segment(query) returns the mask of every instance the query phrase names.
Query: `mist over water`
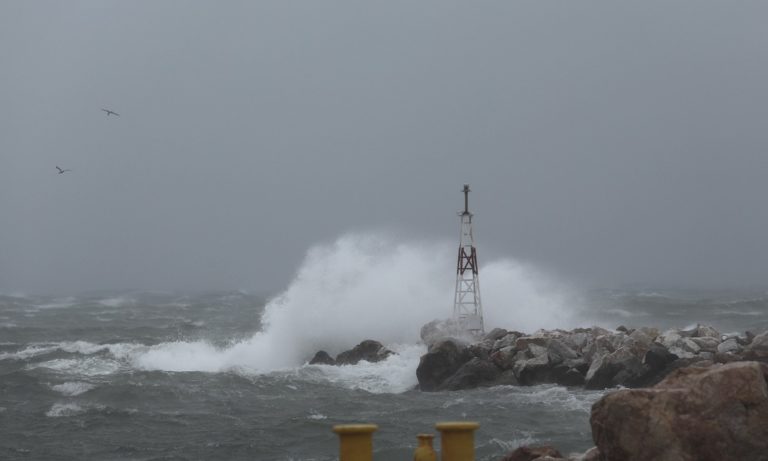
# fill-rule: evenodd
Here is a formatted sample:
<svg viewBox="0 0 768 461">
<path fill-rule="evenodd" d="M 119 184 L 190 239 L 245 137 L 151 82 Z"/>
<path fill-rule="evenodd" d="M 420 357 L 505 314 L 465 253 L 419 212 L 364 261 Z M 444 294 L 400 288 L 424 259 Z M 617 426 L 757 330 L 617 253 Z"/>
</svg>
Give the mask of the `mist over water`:
<svg viewBox="0 0 768 461">
<path fill-rule="evenodd" d="M 174 371 L 218 371 L 234 368 L 242 368 L 252 372 L 265 372 L 298 366 L 307 361 L 318 350 L 322 349 L 334 354 L 352 347 L 365 339 L 374 339 L 386 344 L 415 344 L 420 340 L 420 328 L 431 320 L 451 317 L 454 285 L 455 246 L 447 242 L 402 242 L 387 234 L 346 234 L 329 244 L 316 245 L 309 250 L 294 279 L 285 291 L 267 303 L 262 318 L 263 329 L 249 339 L 222 349 L 201 341 L 166 343 L 155 346 L 134 359 L 140 368 Z M 509 259 L 494 260 L 480 268 L 481 287 L 487 331 L 495 327 L 531 331 L 541 328 L 570 327 L 574 322 L 572 299 L 562 287 L 535 270 Z"/>
</svg>

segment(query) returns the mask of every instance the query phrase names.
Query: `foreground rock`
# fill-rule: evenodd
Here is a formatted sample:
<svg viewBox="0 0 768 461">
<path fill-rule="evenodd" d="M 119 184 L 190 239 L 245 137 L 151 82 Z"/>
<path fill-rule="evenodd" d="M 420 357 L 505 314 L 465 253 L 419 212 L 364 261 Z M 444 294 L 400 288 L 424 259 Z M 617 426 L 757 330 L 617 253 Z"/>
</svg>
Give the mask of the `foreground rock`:
<svg viewBox="0 0 768 461">
<path fill-rule="evenodd" d="M 420 389 L 424 391 L 455 390 L 503 384 L 532 385 L 550 383 L 568 386 L 583 386 L 589 389 L 602 389 L 620 386 L 639 387 L 654 385 L 674 370 L 699 362 L 712 363 L 725 363 L 747 360 L 768 361 L 768 334 L 724 337 L 712 327 L 698 325 L 690 329 L 660 332 L 653 328 L 628 329 L 624 327 L 611 331 L 598 327 L 563 330 L 542 330 L 529 334 L 496 328 L 480 340 L 471 342 L 453 337 L 440 337 L 442 325 L 438 322 L 432 322 L 422 327 L 422 339 L 430 348 L 422 358 L 416 372 Z"/>
<path fill-rule="evenodd" d="M 604 461 L 722 461 L 735 460 L 768 461 L 768 365 L 757 362 L 739 362 L 707 367 L 689 367 L 675 371 L 653 388 L 624 390 L 610 393 L 594 404 L 591 417 L 593 438 Z"/>
<path fill-rule="evenodd" d="M 379 362 L 396 353 L 383 346 L 380 342 L 371 340 L 364 340 L 352 349 L 338 354 L 334 360 L 326 351 L 318 351 L 309 363 L 310 364 L 345 365 L 351 365 L 356 364 L 361 361 L 374 362 Z"/>
<path fill-rule="evenodd" d="M 743 461 L 768 461 L 768 364 L 753 361 L 724 364 L 697 365 L 676 370 L 652 388 L 619 390 L 606 395 L 593 405 L 591 417 L 592 436 L 597 446 L 584 453 L 563 457 L 553 447 L 521 447 L 509 453 L 502 461 L 522 460 L 527 461 Z"/>
</svg>

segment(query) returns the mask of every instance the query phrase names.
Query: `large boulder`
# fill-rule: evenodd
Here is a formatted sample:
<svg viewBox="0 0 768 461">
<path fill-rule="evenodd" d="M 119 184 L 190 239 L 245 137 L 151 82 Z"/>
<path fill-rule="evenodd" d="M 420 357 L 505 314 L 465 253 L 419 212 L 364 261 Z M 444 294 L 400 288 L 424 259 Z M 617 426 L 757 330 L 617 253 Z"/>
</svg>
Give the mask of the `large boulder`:
<svg viewBox="0 0 768 461">
<path fill-rule="evenodd" d="M 494 385 L 496 381 L 501 375 L 502 371 L 491 362 L 475 357 L 463 364 L 458 370 L 439 385 L 438 390 L 457 390 L 470 389 L 482 386 Z"/>
<path fill-rule="evenodd" d="M 676 370 L 653 388 L 620 390 L 606 395 L 593 405 L 591 419 L 593 438 L 600 452 L 602 461 L 740 461 L 768 461 L 768 365 L 756 362 L 737 362 L 724 365 L 713 365 L 709 367 L 692 367 Z"/>
<path fill-rule="evenodd" d="M 717 353 L 738 353 L 742 351 L 742 347 L 739 343 L 738 339 L 736 337 L 732 337 L 726 339 L 717 346 Z"/>
<path fill-rule="evenodd" d="M 764 332 L 764 333 L 756 335 L 748 346 L 744 348 L 744 354 L 746 359 L 768 362 L 768 331 Z"/>
<path fill-rule="evenodd" d="M 585 388 L 590 389 L 601 389 L 629 384 L 640 379 L 647 373 L 648 369 L 630 347 L 622 347 L 609 354 L 598 357 L 592 362 L 585 378 Z"/>
<path fill-rule="evenodd" d="M 520 383 L 524 385 L 531 385 L 551 382 L 551 368 L 549 364 L 549 356 L 547 347 L 539 345 L 533 342 L 526 342 L 527 348 L 518 354 L 518 358 L 513 367 L 514 373 Z"/>
<path fill-rule="evenodd" d="M 423 391 L 436 391 L 444 381 L 456 373 L 460 367 L 470 360 L 472 356 L 467 349 L 455 341 L 451 340 L 444 340 L 433 345 L 427 353 L 421 357 L 416 372 L 417 378 L 419 382 L 419 388 Z"/>
<path fill-rule="evenodd" d="M 394 352 L 384 347 L 380 342 L 372 340 L 364 340 L 352 349 L 341 353 L 337 356 L 335 361 L 337 365 L 349 365 L 358 363 L 360 361 L 377 362 L 385 359 L 394 353 Z"/>
<path fill-rule="evenodd" d="M 336 362 L 326 351 L 320 350 L 315 355 L 309 362 L 310 365 L 315 364 L 336 365 Z"/>
</svg>

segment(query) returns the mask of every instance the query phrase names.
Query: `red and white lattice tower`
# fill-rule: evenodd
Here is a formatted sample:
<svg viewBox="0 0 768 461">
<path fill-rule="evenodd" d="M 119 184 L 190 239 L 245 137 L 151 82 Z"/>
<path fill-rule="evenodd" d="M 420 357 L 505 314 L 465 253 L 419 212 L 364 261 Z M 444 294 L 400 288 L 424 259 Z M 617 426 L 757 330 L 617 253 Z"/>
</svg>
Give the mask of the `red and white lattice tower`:
<svg viewBox="0 0 768 461">
<path fill-rule="evenodd" d="M 472 223 L 472 214 L 468 209 L 469 184 L 465 184 L 463 190 L 465 197 L 465 207 L 463 212 L 459 212 L 461 222 L 456 281 L 453 317 L 461 330 L 476 335 L 484 334 L 483 316 L 478 273 L 477 254 L 474 242 Z"/>
</svg>

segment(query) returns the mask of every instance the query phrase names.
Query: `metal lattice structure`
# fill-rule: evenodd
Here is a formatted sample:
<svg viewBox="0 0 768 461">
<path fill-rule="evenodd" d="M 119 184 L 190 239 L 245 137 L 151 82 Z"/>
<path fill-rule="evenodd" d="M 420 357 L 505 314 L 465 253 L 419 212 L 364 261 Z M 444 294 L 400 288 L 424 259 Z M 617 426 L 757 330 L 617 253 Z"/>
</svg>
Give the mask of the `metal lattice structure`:
<svg viewBox="0 0 768 461">
<path fill-rule="evenodd" d="M 472 214 L 468 209 L 469 184 L 465 184 L 463 190 L 465 198 L 465 206 L 464 211 L 458 213 L 461 219 L 460 236 L 460 243 L 458 252 L 457 271 L 453 317 L 462 331 L 475 335 L 483 334 L 484 330 L 482 306 L 480 291 L 477 257 L 477 253 L 474 242 L 472 223 Z"/>
</svg>

